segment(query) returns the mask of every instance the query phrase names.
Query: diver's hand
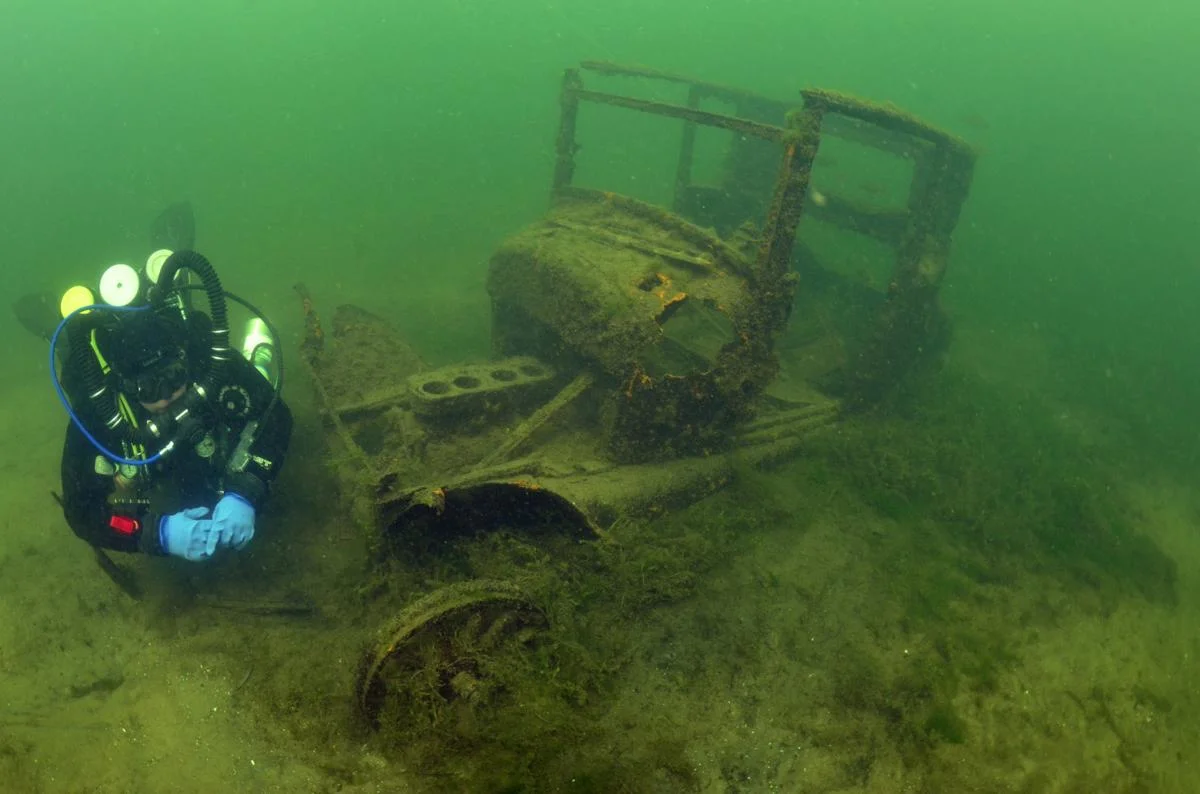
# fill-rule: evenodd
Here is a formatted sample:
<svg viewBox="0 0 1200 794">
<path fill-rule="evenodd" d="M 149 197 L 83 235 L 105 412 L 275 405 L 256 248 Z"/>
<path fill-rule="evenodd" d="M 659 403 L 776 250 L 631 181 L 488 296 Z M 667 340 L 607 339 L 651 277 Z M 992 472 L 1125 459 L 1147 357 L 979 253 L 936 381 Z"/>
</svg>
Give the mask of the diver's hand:
<svg viewBox="0 0 1200 794">
<path fill-rule="evenodd" d="M 169 554 L 195 562 L 209 559 L 217 548 L 218 534 L 214 530 L 214 522 L 206 519 L 211 511 L 206 507 L 193 507 L 161 518 L 159 524 L 159 537 L 161 547 Z"/>
<path fill-rule="evenodd" d="M 218 502 L 213 512 L 213 520 L 214 534 L 218 535 L 218 544 L 222 547 L 228 547 L 237 550 L 243 549 L 254 536 L 256 509 L 245 499 L 236 493 L 228 492 Z"/>
</svg>

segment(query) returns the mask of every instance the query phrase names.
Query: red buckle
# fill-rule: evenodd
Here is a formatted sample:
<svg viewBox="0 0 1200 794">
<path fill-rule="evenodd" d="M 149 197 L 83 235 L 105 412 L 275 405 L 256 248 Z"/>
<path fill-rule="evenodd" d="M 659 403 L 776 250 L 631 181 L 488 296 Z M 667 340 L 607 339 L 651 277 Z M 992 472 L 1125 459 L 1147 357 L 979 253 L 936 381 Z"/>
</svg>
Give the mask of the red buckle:
<svg viewBox="0 0 1200 794">
<path fill-rule="evenodd" d="M 132 535 L 140 529 L 140 522 L 135 519 L 123 516 L 113 515 L 110 519 L 109 524 L 110 528 L 122 535 Z"/>
</svg>

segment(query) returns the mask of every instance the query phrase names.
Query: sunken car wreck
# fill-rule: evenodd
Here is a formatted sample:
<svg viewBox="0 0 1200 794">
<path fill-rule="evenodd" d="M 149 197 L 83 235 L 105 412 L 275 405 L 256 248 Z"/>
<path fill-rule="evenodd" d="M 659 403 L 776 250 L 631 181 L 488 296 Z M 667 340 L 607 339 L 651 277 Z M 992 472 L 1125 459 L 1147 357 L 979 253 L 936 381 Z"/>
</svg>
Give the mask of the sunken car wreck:
<svg viewBox="0 0 1200 794">
<path fill-rule="evenodd" d="M 949 327 L 937 301 L 953 233 L 971 182 L 975 154 L 963 141 L 895 108 L 824 90 L 805 90 L 797 102 L 780 102 L 739 90 L 634 67 L 588 61 L 564 73 L 550 208 L 543 217 L 502 242 L 489 263 L 493 359 L 431 369 L 382 319 L 354 306 L 340 306 L 322 323 L 312 297 L 300 288 L 309 325 L 303 351 L 337 457 L 342 493 L 363 531 L 384 539 L 405 533 L 538 525 L 595 538 L 622 517 L 655 515 L 695 500 L 728 483 L 735 465 L 765 465 L 802 451 L 806 440 L 848 412 L 870 405 L 944 345 Z M 365 716 L 374 721 L 389 696 L 390 682 L 414 665 L 442 664 L 447 693 L 474 691 L 479 681 L 452 657 L 430 662 L 437 636 L 471 627 L 480 636 L 521 638 L 545 623 L 545 616 L 509 582 L 467 581 L 420 599 L 385 629 L 364 665 L 356 697 Z M 579 136 L 591 107 L 653 117 L 679 131 L 670 206 L 576 183 Z M 902 162 L 907 181 L 895 202 L 875 202 L 813 184 L 829 141 L 840 140 Z M 796 240 L 801 220 L 848 230 L 891 250 L 891 270 L 878 286 L 848 277 Z M 673 104 L 636 95 L 645 85 L 681 92 L 687 100 Z M 699 180 L 700 145 L 715 134 L 723 143 Z M 590 82 L 619 83 L 630 92 L 595 91 Z"/>
</svg>

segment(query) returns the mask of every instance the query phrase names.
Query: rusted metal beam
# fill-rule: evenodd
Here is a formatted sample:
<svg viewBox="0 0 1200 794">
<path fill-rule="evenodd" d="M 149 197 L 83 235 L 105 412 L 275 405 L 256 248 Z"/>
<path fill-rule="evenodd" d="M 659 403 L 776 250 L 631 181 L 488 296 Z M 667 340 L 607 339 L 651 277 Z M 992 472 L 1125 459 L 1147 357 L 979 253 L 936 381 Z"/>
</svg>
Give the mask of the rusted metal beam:
<svg viewBox="0 0 1200 794">
<path fill-rule="evenodd" d="M 491 451 L 478 465 L 483 468 L 492 467 L 512 457 L 513 453 L 530 439 L 533 434 L 595 383 L 595 375 L 586 371 L 578 375 L 553 398 L 547 402 L 515 428 L 505 440 Z"/>
<path fill-rule="evenodd" d="M 678 213 L 683 205 L 685 192 L 691 184 L 697 126 L 695 122 L 688 121 L 684 123 L 677 163 L 674 191 L 673 208 Z M 687 108 L 698 111 L 701 98 L 699 90 L 694 86 L 690 86 L 688 95 Z"/>
<path fill-rule="evenodd" d="M 580 63 L 580 69 L 608 76 L 637 77 L 687 85 L 698 91 L 701 97 L 708 97 L 736 104 L 746 99 L 765 102 L 777 101 L 756 93 L 737 88 L 714 83 L 643 66 L 628 65 L 596 60 L 585 60 Z"/>
<path fill-rule="evenodd" d="M 578 147 L 576 141 L 576 129 L 579 99 L 579 95 L 582 89 L 582 82 L 577 69 L 567 69 L 564 73 L 560 95 L 561 111 L 559 129 L 556 141 L 556 160 L 553 181 L 553 190 L 555 191 L 570 184 L 574 175 L 575 162 L 574 158 Z"/>
<path fill-rule="evenodd" d="M 790 119 L 789 139 L 785 147 L 774 197 L 763 229 L 762 240 L 756 263 L 758 277 L 770 280 L 780 278 L 791 272 L 790 260 L 797 228 L 820 140 L 821 110 L 805 108 Z"/>
<path fill-rule="evenodd" d="M 348 454 L 361 466 L 364 472 L 373 472 L 373 465 L 364 451 L 355 441 L 326 389 L 318 371 L 317 360 L 324 350 L 324 335 L 321 329 L 320 322 L 307 287 L 302 283 L 298 283 L 293 287 L 300 297 L 305 315 L 308 336 L 302 346 L 303 355 L 301 357 L 318 398 L 318 409 L 329 421 Z"/>
<path fill-rule="evenodd" d="M 895 106 L 875 103 L 843 93 L 822 89 L 806 89 L 801 91 L 807 108 L 819 109 L 857 119 L 893 132 L 904 134 L 939 145 L 947 145 L 970 152 L 971 146 L 953 134 L 933 126 Z"/>
<path fill-rule="evenodd" d="M 671 118 L 677 118 L 775 142 L 782 142 L 789 133 L 783 128 L 771 125 L 679 105 L 640 99 L 614 94 L 589 90 L 579 90 L 576 95 L 579 99 L 612 106 L 621 107 Z"/>
</svg>

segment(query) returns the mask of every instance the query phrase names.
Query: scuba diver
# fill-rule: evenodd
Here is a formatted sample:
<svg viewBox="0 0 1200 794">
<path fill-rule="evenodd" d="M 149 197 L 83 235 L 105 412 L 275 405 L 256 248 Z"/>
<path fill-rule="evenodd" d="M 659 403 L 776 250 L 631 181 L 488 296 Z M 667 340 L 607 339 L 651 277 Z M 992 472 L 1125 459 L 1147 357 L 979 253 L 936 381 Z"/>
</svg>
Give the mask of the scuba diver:
<svg viewBox="0 0 1200 794">
<path fill-rule="evenodd" d="M 129 265 L 112 265 L 99 280 L 100 301 L 84 286 L 69 288 L 59 303 L 59 319 L 49 336 L 51 369 L 55 388 L 70 417 L 62 458 L 62 507 L 71 530 L 97 548 L 175 556 L 196 562 L 210 559 L 223 549 L 243 550 L 254 536 L 256 520 L 281 469 L 290 439 L 293 418 L 281 397 L 283 370 L 271 324 L 255 307 L 223 289 L 212 264 L 189 248 L 160 248 L 151 254 L 141 274 Z M 254 313 L 238 350 L 231 346 L 227 298 Z M 30 307 L 45 305 L 45 298 L 27 298 L 14 307 L 25 326 L 45 336 L 45 314 L 35 323 Z M 195 292 L 205 293 L 208 313 L 192 307 Z M 164 214 L 179 221 L 181 204 Z M 187 235 L 176 234 L 174 242 L 189 243 Z"/>
</svg>

